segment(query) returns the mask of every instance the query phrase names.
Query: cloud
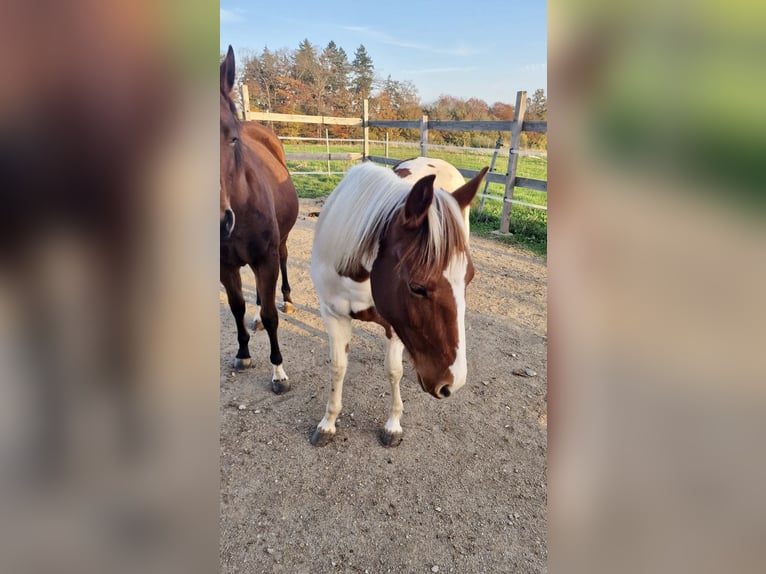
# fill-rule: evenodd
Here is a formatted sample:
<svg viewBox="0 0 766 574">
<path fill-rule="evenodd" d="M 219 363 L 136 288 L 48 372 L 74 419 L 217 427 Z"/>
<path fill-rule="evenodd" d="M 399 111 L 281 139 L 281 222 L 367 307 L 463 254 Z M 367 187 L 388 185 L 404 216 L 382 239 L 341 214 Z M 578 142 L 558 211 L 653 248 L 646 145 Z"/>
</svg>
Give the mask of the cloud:
<svg viewBox="0 0 766 574">
<path fill-rule="evenodd" d="M 442 73 L 465 72 L 476 70 L 478 68 L 471 66 L 473 67 L 444 67 L 416 69 L 412 69 L 402 70 L 402 73 L 411 74 L 435 74 Z"/>
<path fill-rule="evenodd" d="M 542 70 L 547 68 L 547 63 L 537 63 L 535 64 L 527 64 L 520 67 L 520 71 L 525 72 L 529 72 Z"/>
<path fill-rule="evenodd" d="M 242 21 L 242 17 L 239 13 L 234 11 L 221 8 L 220 11 L 220 23 L 229 23 L 238 22 Z"/>
<path fill-rule="evenodd" d="M 375 30 L 366 26 L 342 26 L 342 29 L 353 32 L 363 33 L 367 37 L 378 41 L 382 43 L 398 47 L 412 49 L 430 53 L 446 55 L 461 56 L 467 56 L 479 54 L 479 50 L 465 46 L 449 47 L 444 47 L 418 43 L 400 39 L 381 31 Z"/>
</svg>

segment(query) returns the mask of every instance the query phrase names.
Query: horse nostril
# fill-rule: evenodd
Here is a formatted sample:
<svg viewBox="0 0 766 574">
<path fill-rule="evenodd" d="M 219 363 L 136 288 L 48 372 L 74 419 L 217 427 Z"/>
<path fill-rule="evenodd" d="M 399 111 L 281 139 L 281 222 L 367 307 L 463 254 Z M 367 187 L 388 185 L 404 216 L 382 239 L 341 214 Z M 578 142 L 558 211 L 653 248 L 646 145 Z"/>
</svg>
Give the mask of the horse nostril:
<svg viewBox="0 0 766 574">
<path fill-rule="evenodd" d="M 221 223 L 222 232 L 226 236 L 230 235 L 235 223 L 235 217 L 234 212 L 230 209 L 226 209 Z"/>
<path fill-rule="evenodd" d="M 451 396 L 451 390 L 449 385 L 446 384 L 441 387 L 437 391 L 440 397 L 445 398 Z"/>
</svg>

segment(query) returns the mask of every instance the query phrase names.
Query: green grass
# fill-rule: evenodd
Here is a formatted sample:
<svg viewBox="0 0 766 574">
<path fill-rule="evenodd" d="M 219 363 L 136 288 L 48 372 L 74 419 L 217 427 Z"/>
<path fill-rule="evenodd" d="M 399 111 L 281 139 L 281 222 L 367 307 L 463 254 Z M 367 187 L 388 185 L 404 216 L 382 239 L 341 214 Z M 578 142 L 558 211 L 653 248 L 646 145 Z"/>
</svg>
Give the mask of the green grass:
<svg viewBox="0 0 766 574">
<path fill-rule="evenodd" d="M 300 198 L 309 199 L 327 197 L 335 188 L 342 178 L 342 175 L 293 175 L 292 178 Z"/>
<path fill-rule="evenodd" d="M 543 257 L 547 256 L 547 211 L 513 204 L 511 215 L 510 235 L 501 237 L 491 232 L 499 230 L 502 201 L 486 199 L 482 213 L 478 214 L 479 201 L 477 197 L 471 212 L 472 232 L 477 235 L 521 247 Z M 300 198 L 315 198 L 328 196 L 342 179 L 342 175 L 329 175 L 325 173 L 320 175 L 292 175 Z M 461 168 L 478 170 L 490 164 L 492 156 L 468 151 L 455 151 L 430 148 L 429 156 L 443 159 Z M 519 160 L 518 173 L 520 177 L 547 180 L 547 157 L 521 156 Z M 521 188 L 514 188 L 514 199 L 533 204 L 547 206 L 547 193 Z M 328 167 L 327 160 L 311 161 L 287 161 L 290 172 L 311 171 L 326 172 Z M 326 153 L 326 146 L 301 143 L 293 144 L 288 142 L 284 145 L 286 153 Z M 392 143 L 389 147 L 389 158 L 406 159 L 418 155 L 418 148 L 397 146 Z M 333 153 L 360 152 L 361 145 L 337 145 L 333 142 L 330 149 Z M 331 161 L 330 172 L 345 172 L 357 162 L 350 161 Z M 504 190 L 503 184 L 493 184 L 488 185 L 486 193 L 502 198 Z M 507 173 L 508 157 L 498 156 L 494 172 Z M 386 155 L 383 145 L 371 145 L 370 155 Z"/>
</svg>

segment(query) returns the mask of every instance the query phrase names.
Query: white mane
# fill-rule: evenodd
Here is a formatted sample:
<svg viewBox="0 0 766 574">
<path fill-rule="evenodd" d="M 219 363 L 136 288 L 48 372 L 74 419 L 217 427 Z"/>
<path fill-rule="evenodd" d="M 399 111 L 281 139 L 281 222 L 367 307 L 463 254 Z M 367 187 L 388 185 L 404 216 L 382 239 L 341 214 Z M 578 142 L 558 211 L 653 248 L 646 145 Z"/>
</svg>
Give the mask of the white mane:
<svg viewBox="0 0 766 574">
<path fill-rule="evenodd" d="M 403 180 L 391 170 L 368 162 L 352 167 L 323 206 L 316 228 L 315 241 L 316 253 L 311 257 L 319 257 L 340 272 L 362 266 L 369 272 L 377 256 L 379 242 L 393 213 L 403 205 L 412 187 L 412 183 Z M 464 245 L 468 239 L 461 212 L 457 203 L 451 195 L 441 190 L 436 190 L 428 214 L 428 236 L 421 255 L 423 263 L 445 261 L 445 250 L 449 248 L 449 230 L 458 228 Z"/>
</svg>

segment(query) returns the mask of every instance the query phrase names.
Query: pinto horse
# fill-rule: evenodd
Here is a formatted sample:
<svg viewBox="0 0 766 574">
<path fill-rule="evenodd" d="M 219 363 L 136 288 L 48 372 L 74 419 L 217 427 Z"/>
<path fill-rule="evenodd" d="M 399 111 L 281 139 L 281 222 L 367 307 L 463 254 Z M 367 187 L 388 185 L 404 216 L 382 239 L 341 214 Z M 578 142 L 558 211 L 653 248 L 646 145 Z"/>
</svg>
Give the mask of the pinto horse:
<svg viewBox="0 0 766 574">
<path fill-rule="evenodd" d="M 282 290 L 286 312 L 291 308 L 290 289 L 286 269 L 288 235 L 298 216 L 298 198 L 287 169 L 281 144 L 275 134 L 266 127 L 251 123 L 243 124 L 237 118 L 236 109 L 230 95 L 235 79 L 235 64 L 233 51 L 230 46 L 227 55 L 220 67 L 220 269 L 220 279 L 226 291 L 229 304 L 237 326 L 239 347 L 233 366 L 239 369 L 250 366 L 251 360 L 248 346 L 250 336 L 244 322 L 246 307 L 242 289 L 240 267 L 249 264 L 255 275 L 261 322 L 268 334 L 270 345 L 270 359 L 273 369 L 272 390 L 279 394 L 290 389 L 288 378 L 283 368 L 277 333 L 279 321 L 275 298 L 278 275 L 282 273 Z"/>
<path fill-rule="evenodd" d="M 465 180 L 461 173 L 451 164 L 442 159 L 419 156 L 414 158 L 403 160 L 392 167 L 393 171 L 400 177 L 413 184 L 426 175 L 435 175 L 434 186 L 451 193 L 465 184 Z M 466 229 L 470 231 L 470 226 L 468 216 L 468 210 L 464 210 Z"/>
<path fill-rule="evenodd" d="M 384 446 L 397 446 L 403 437 L 400 419 L 403 408 L 399 387 L 403 372 L 402 357 L 405 347 L 412 357 L 418 380 L 424 390 L 437 398 L 446 398 L 465 384 L 467 373 L 465 333 L 465 291 L 474 274 L 464 217 L 488 168 L 450 194 L 434 186 L 435 174 L 425 176 L 412 185 L 388 169 L 369 163 L 364 163 L 351 169 L 327 200 L 318 219 L 313 246 L 310 273 L 320 301 L 320 312 L 330 339 L 331 373 L 331 394 L 324 417 L 311 437 L 312 445 L 327 445 L 336 432 L 335 421 L 342 408 L 342 388 L 347 366 L 352 319 L 375 322 L 384 327 L 387 339 L 385 366 L 392 391 L 392 409 L 381 436 Z"/>
</svg>

